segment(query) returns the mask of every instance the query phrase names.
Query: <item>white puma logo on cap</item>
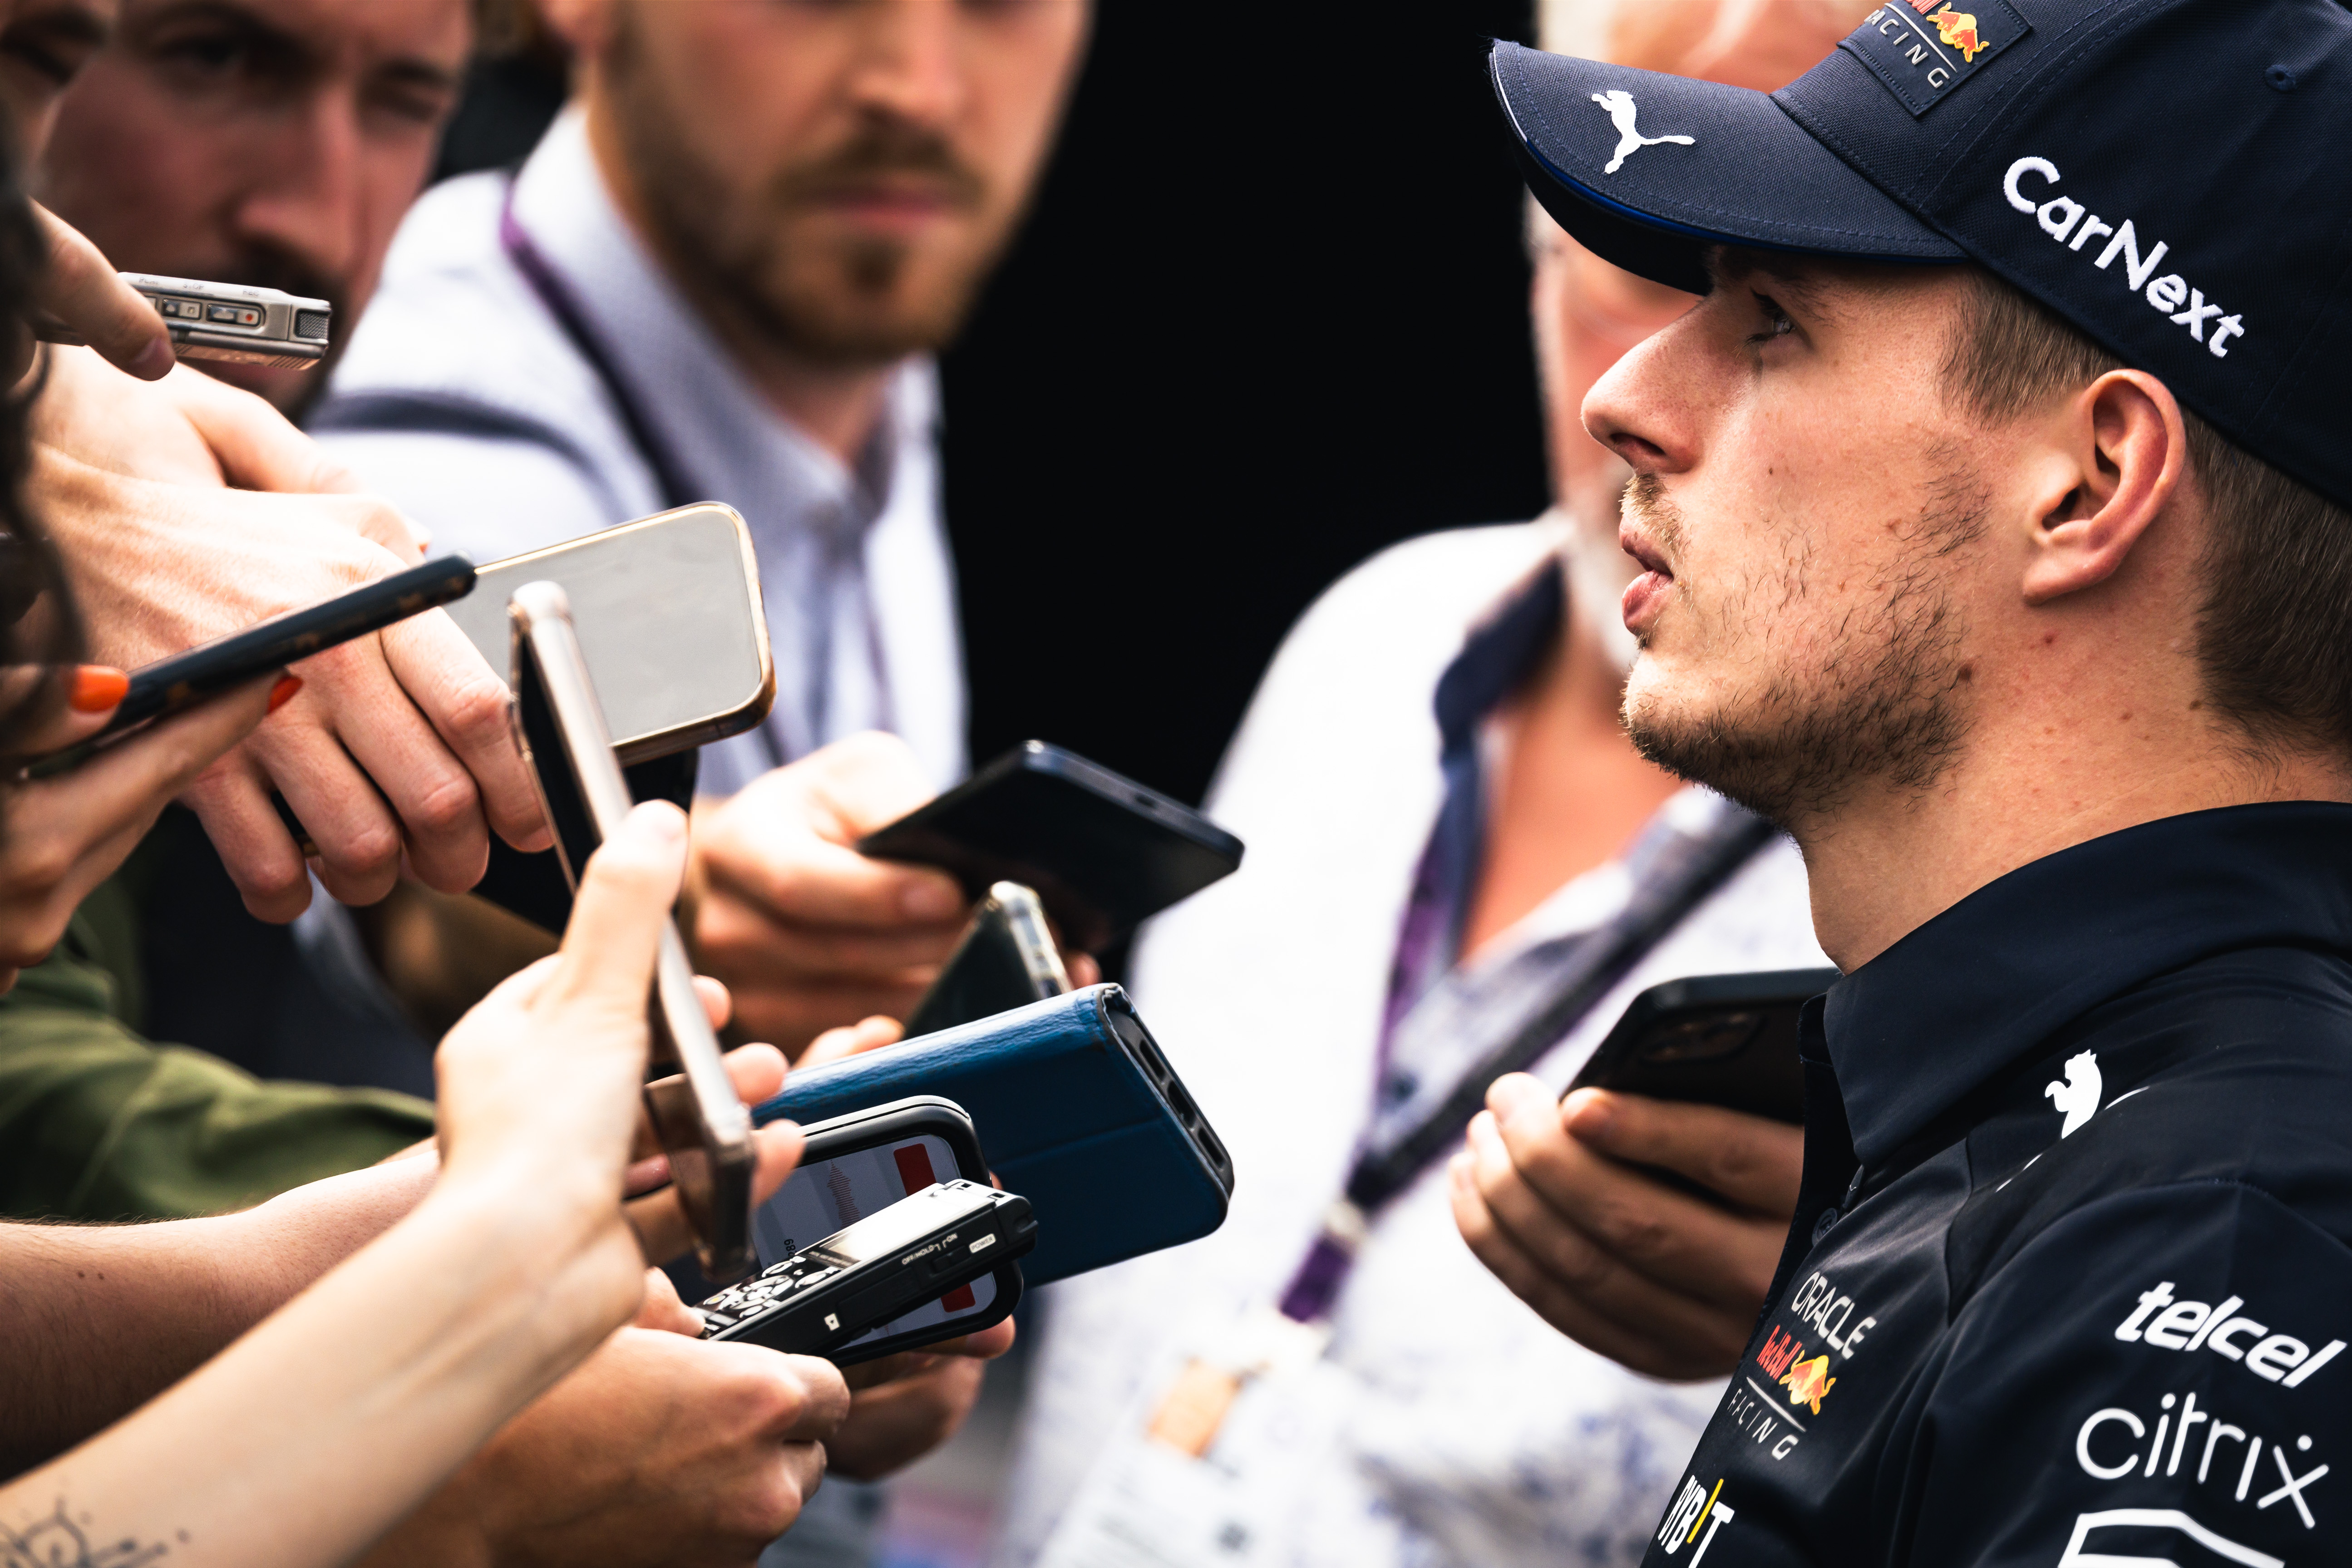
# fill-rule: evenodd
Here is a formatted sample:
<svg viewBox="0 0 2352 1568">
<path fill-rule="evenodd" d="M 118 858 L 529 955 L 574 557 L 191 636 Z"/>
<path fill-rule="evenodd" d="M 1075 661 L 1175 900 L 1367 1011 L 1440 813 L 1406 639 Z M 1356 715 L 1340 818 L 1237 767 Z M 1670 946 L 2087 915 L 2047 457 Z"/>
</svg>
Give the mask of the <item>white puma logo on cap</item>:
<svg viewBox="0 0 2352 1568">
<path fill-rule="evenodd" d="M 1664 143 L 1695 145 L 1695 139 L 1689 135 L 1671 134 L 1654 137 L 1643 137 L 1636 126 L 1637 106 L 1629 91 L 1613 89 L 1591 95 L 1592 101 L 1602 106 L 1620 132 L 1620 139 L 1612 158 L 1603 170 L 1604 174 L 1614 174 L 1631 153 L 1643 147 Z"/>
</svg>

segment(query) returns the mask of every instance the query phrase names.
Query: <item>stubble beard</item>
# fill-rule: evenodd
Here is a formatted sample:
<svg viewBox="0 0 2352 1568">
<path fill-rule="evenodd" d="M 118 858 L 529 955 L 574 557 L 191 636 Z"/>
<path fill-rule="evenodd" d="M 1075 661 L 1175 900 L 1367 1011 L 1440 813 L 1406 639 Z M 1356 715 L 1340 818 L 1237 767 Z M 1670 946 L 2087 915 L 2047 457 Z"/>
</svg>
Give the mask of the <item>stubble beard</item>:
<svg viewBox="0 0 2352 1568">
<path fill-rule="evenodd" d="M 1642 755 L 1678 776 L 1706 785 L 1785 827 L 1802 832 L 1825 821 L 1868 787 L 1916 796 L 1930 789 L 1960 755 L 1971 726 L 1965 620 L 1949 590 L 1944 560 L 1981 535 L 1987 498 L 1981 483 L 1955 461 L 1948 463 L 1903 539 L 1905 549 L 1870 584 L 1874 607 L 1845 617 L 1805 668 L 1779 664 L 1766 678 L 1707 706 L 1675 702 L 1672 692 L 1637 683 L 1629 689 L 1622 720 Z M 1773 643 L 1773 622 L 1795 624 L 1809 596 L 1810 554 L 1801 532 L 1790 531 L 1777 580 L 1741 585 L 1724 600 L 1676 580 L 1675 606 L 1685 620 L 1712 621 L 1719 649 L 1752 658 Z M 1678 561 L 1684 521 L 1654 476 L 1644 472 L 1628 484 L 1623 507 Z"/>
<path fill-rule="evenodd" d="M 882 237 L 847 242 L 824 255 L 794 254 L 791 231 L 795 212 L 824 184 L 866 172 L 902 169 L 936 177 L 964 212 L 989 215 L 988 185 L 936 137 L 910 127 L 871 125 L 845 144 L 774 174 L 749 196 L 730 189 L 676 132 L 682 108 L 668 104 L 636 37 L 633 6 L 618 10 L 609 72 L 620 145 L 658 247 L 688 293 L 771 347 L 826 368 L 862 369 L 943 347 L 955 336 L 1009 235 L 1013 214 L 987 216 L 967 253 L 927 282 L 910 277 L 919 265 L 911 244 Z"/>
</svg>

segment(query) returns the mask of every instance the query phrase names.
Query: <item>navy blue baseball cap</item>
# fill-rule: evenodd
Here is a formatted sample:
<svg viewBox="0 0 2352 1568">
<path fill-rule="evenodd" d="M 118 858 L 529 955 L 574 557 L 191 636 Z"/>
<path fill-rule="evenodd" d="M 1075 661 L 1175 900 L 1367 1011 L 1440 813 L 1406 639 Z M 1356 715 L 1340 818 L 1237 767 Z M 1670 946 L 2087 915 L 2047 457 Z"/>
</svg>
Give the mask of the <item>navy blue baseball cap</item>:
<svg viewBox="0 0 2352 1568">
<path fill-rule="evenodd" d="M 2155 374 L 2229 439 L 2338 503 L 2352 508 L 2352 13 L 2336 0 L 1887 0 L 1817 67 L 1773 94 L 1496 44 L 1489 66 L 1531 188 L 1561 226 L 1602 258 L 1654 280 L 1704 293 L 1707 249 L 1728 245 L 1889 262 L 1981 264 L 2063 317 L 2127 363 Z"/>
</svg>

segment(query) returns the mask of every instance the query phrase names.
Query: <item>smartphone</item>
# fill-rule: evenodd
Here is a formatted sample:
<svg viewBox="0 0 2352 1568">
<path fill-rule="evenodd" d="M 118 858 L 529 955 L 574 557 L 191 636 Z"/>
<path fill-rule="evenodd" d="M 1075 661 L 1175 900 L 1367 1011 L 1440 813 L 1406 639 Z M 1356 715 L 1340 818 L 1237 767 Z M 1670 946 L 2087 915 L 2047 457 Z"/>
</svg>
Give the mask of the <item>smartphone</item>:
<svg viewBox="0 0 2352 1568">
<path fill-rule="evenodd" d="M 1019 1258 L 1033 1247 L 1038 1228 L 1024 1197 L 959 1179 L 928 1185 L 766 1268 L 756 1278 L 702 1301 L 704 1339 L 745 1341 L 791 1353 L 824 1355 L 843 1365 L 886 1352 L 851 1345 L 927 1299 L 991 1273 L 1002 1259 Z"/>
<path fill-rule="evenodd" d="M 1196 811 L 1060 748 L 1033 741 L 989 763 L 963 784 L 860 840 L 856 847 L 870 857 L 936 866 L 954 874 L 975 900 L 994 881 L 1012 879 L 1034 889 L 1066 937 L 1080 950 L 1096 952 L 1131 931 L 1139 922 L 1231 873 L 1240 866 L 1244 844 Z"/>
<path fill-rule="evenodd" d="M 477 569 L 463 557 L 447 555 L 372 582 L 322 603 L 299 609 L 131 671 L 127 693 L 105 728 L 78 744 L 28 767 L 28 777 L 63 771 L 134 727 L 171 714 L 293 662 L 365 636 L 426 610 L 462 599 L 475 587 Z"/>
<path fill-rule="evenodd" d="M 294 295 L 270 288 L 123 272 L 122 280 L 147 299 L 164 320 L 179 357 L 261 364 L 279 368 L 308 369 L 320 362 L 330 348 L 333 308 L 329 300 Z M 81 346 L 87 340 L 65 324 L 47 316 L 36 321 L 36 332 L 43 341 Z"/>
<path fill-rule="evenodd" d="M 562 587 L 607 725 L 625 767 L 675 754 L 752 729 L 765 718 L 774 700 L 775 679 L 752 545 L 742 517 L 725 505 L 708 503 L 666 512 L 480 566 L 477 574 L 482 590 L 451 610 L 452 617 L 495 670 L 506 668 L 509 654 L 508 596 L 523 583 L 549 580 Z"/>
<path fill-rule="evenodd" d="M 804 1123 L 887 1104 L 911 1095 L 941 1096 L 968 1111 L 994 1178 L 1027 1197 L 1043 1229 L 1024 1273 L 1033 1287 L 1208 1235 L 1223 1223 L 1234 1176 L 1229 1154 L 1118 985 L 1097 984 L 971 1024 L 792 1074 L 781 1094 L 753 1109 L 757 1122 L 789 1118 Z"/>
<path fill-rule="evenodd" d="M 1798 1022 L 1801 1006 L 1841 978 L 1833 967 L 1687 977 L 1654 985 L 1637 994 L 1569 1088 L 1599 1087 L 1657 1099 L 1709 1104 L 1801 1125 L 1804 1115 L 1804 1081 L 1798 1053 Z"/>
<path fill-rule="evenodd" d="M 727 1075 L 719 1043 L 693 984 L 693 973 L 673 921 L 664 921 L 649 1015 L 655 1072 L 645 1091 L 646 1105 L 697 1243 L 698 1262 L 707 1278 L 721 1282 L 741 1277 L 755 1261 L 750 1233 L 751 1191 L 756 1159 L 750 1118 Z M 574 889 L 589 856 L 618 826 L 633 805 L 559 585 L 536 581 L 511 593 L 511 726 L 557 837 L 556 853 Z"/>
<path fill-rule="evenodd" d="M 844 1228 L 939 1182 L 967 1180 L 987 1184 L 990 1178 L 972 1122 L 959 1105 L 937 1097 L 911 1097 L 807 1125 L 801 1162 L 781 1189 L 754 1213 L 753 1238 L 760 1263 L 770 1268 L 803 1251 L 811 1239 Z M 1023 1270 L 1008 1255 L 994 1269 L 937 1295 L 840 1346 L 834 1359 L 866 1360 L 989 1328 L 1012 1313 L 1024 1290 Z"/>
<path fill-rule="evenodd" d="M 992 887 L 940 973 L 904 1022 L 908 1037 L 971 1022 L 1070 991 L 1068 976 L 1035 892 L 1017 883 L 1002 880 Z"/>
</svg>

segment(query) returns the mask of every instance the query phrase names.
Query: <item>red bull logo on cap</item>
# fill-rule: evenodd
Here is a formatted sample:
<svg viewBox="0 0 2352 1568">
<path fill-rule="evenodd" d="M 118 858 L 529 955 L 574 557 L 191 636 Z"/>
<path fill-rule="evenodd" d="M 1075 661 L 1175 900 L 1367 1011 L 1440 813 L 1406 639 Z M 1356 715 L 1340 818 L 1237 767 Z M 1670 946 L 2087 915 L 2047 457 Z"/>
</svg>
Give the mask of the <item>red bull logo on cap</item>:
<svg viewBox="0 0 2352 1568">
<path fill-rule="evenodd" d="M 1965 61 L 1971 62 L 1985 46 L 1979 34 L 1976 16 L 1967 13 L 1955 13 L 1947 3 L 1927 19 L 1937 27 L 1941 42 L 1960 51 Z"/>
<path fill-rule="evenodd" d="M 1953 0 L 1891 0 L 1873 11 L 1840 47 L 1860 58 L 1915 116 L 1924 114 L 1993 55 L 2031 30 L 2008 0 L 1961 0 L 1972 8 L 1959 11 Z"/>
</svg>

